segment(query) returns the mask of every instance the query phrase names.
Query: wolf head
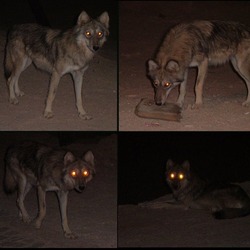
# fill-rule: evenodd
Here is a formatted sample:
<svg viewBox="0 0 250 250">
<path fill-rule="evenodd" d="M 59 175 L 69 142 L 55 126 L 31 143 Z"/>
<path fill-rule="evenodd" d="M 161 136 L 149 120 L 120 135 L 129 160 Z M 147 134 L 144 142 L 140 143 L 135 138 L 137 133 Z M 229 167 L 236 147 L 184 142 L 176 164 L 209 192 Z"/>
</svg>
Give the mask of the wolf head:
<svg viewBox="0 0 250 250">
<path fill-rule="evenodd" d="M 172 89 L 181 84 L 184 80 L 184 74 L 183 70 L 181 70 L 178 62 L 174 60 L 169 60 L 165 67 L 161 67 L 158 63 L 153 60 L 149 60 L 148 63 L 148 74 L 152 81 L 155 89 L 155 103 L 158 105 L 164 105 L 169 94 Z"/>
<path fill-rule="evenodd" d="M 71 152 L 67 152 L 64 157 L 64 181 L 66 185 L 68 190 L 74 189 L 79 192 L 83 191 L 87 183 L 92 179 L 95 174 L 94 159 L 93 153 L 91 151 L 87 151 L 82 158 L 78 158 L 74 156 Z"/>
<path fill-rule="evenodd" d="M 166 180 L 172 191 L 176 191 L 180 190 L 184 188 L 188 185 L 190 177 L 190 165 L 188 161 L 183 162 L 181 165 L 175 163 L 170 159 L 169 159 L 166 164 Z"/>
<path fill-rule="evenodd" d="M 95 52 L 99 50 L 103 45 L 107 38 L 109 34 L 109 16 L 107 12 L 103 12 L 98 18 L 94 19 L 90 18 L 88 14 L 84 11 L 82 11 L 78 18 L 76 27 L 78 32 L 78 36 L 77 37 L 78 43 L 84 43 L 90 51 L 94 53 Z"/>
</svg>

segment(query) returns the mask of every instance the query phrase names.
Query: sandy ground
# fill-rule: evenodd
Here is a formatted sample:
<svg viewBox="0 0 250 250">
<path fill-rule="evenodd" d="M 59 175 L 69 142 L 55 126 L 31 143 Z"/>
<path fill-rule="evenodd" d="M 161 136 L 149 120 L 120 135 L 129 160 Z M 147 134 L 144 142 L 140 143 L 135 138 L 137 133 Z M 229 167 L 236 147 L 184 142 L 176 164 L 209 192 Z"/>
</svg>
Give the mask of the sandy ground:
<svg viewBox="0 0 250 250">
<path fill-rule="evenodd" d="M 22 73 L 19 83 L 20 88 L 24 91 L 25 95 L 19 98 L 19 105 L 10 104 L 8 101 L 8 92 L 5 78 L 2 66 L 0 70 L 0 130 L 12 130 L 16 131 L 21 130 L 34 131 L 57 130 L 71 131 L 75 130 L 94 131 L 117 131 L 117 45 L 115 40 L 110 39 L 98 53 L 85 73 L 83 83 L 83 106 L 87 112 L 94 118 L 88 121 L 79 119 L 75 103 L 75 95 L 73 82 L 70 75 L 63 76 L 60 82 L 56 96 L 53 105 L 54 116 L 51 120 L 43 117 L 44 107 L 49 85 L 50 74 L 39 71 L 32 65 Z M 0 59 L 1 65 L 3 65 L 4 51 L 6 36 L 6 30 L 0 30 Z"/>
<path fill-rule="evenodd" d="M 249 19 L 250 3 L 241 1 L 233 2 L 218 1 L 214 2 L 204 1 L 167 1 L 163 2 L 155 1 L 135 1 L 131 2 L 127 1 L 121 1 L 120 8 L 119 79 L 119 88 L 120 92 L 119 103 L 119 129 L 122 131 L 182 131 L 220 131 L 224 130 L 235 131 L 242 131 L 249 130 L 250 114 L 250 108 L 241 107 L 241 103 L 246 99 L 247 91 L 246 86 L 244 82 L 232 69 L 231 65 L 227 64 L 223 66 L 210 68 L 205 82 L 203 100 L 204 104 L 202 109 L 198 110 L 193 110 L 189 107 L 194 103 L 194 85 L 196 77 L 196 69 L 191 69 L 188 77 L 187 90 L 181 122 L 173 122 L 151 119 L 146 119 L 138 117 L 133 113 L 136 106 L 143 97 L 154 99 L 154 91 L 149 80 L 146 76 L 146 64 L 147 60 L 153 57 L 168 27 L 178 23 L 178 22 L 196 19 L 211 19 L 232 20 L 250 24 Z M 175 102 L 178 94 L 178 89 L 171 91 L 168 101 Z"/>
<path fill-rule="evenodd" d="M 249 228 L 250 216 L 229 220 L 215 220 L 211 215 L 209 211 L 191 209 L 187 210 L 174 208 L 172 209 L 159 209 L 145 208 L 135 205 L 121 205 L 118 209 L 118 246 L 121 247 L 250 247 Z M 250 182 L 246 182 L 241 184 L 244 189 L 250 194 Z M 154 200 L 153 202 L 158 201 L 157 202 L 165 200 L 172 195 L 167 195 Z"/>
<path fill-rule="evenodd" d="M 96 247 L 113 248 L 117 246 L 117 194 L 116 190 L 117 182 L 117 136 L 114 134 L 98 134 L 94 133 L 92 137 L 80 134 L 71 139 L 71 143 L 63 145 L 77 154 L 81 155 L 88 150 L 91 149 L 95 157 L 95 161 L 97 174 L 81 194 L 74 191 L 70 191 L 68 202 L 68 216 L 69 226 L 74 233 L 78 235 L 78 239 L 72 240 L 64 238 L 61 224 L 59 206 L 56 196 L 54 192 L 47 192 L 46 200 L 47 204 L 47 213 L 40 230 L 36 230 L 33 224 L 25 224 L 19 220 L 15 194 L 7 196 L 0 185 L 0 247 L 47 247 L 68 248 L 74 247 L 83 248 L 87 247 L 96 248 Z M 0 135 L 1 140 L 0 155 L 0 178 L 2 181 L 3 173 L 3 157 L 7 146 L 22 139 L 24 137 L 52 145 L 58 145 L 58 138 L 52 134 L 35 134 L 13 133 L 7 134 L 3 132 Z M 34 188 L 26 197 L 25 205 L 32 218 L 36 216 L 38 209 L 36 193 Z"/>
</svg>

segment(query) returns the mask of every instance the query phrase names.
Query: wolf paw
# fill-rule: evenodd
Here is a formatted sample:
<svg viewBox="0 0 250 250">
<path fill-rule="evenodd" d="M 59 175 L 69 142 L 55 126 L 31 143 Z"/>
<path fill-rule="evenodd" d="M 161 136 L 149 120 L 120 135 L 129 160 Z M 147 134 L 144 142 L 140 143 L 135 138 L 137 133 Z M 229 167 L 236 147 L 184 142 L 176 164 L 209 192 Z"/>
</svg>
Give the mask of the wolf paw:
<svg viewBox="0 0 250 250">
<path fill-rule="evenodd" d="M 20 92 L 16 92 L 16 96 L 20 97 L 23 96 L 24 96 L 24 92 L 22 91 L 18 91 Z"/>
<path fill-rule="evenodd" d="M 64 234 L 65 238 L 72 239 L 77 239 L 78 237 L 78 236 L 71 232 L 65 232 Z"/>
<path fill-rule="evenodd" d="M 79 117 L 84 120 L 89 120 L 93 119 L 92 116 L 85 114 L 79 114 Z"/>
<path fill-rule="evenodd" d="M 19 103 L 18 99 L 14 97 L 15 98 L 10 98 L 9 101 L 10 103 L 15 105 Z"/>
<path fill-rule="evenodd" d="M 35 227 L 36 229 L 40 229 L 42 221 L 37 219 L 35 221 Z"/>
<path fill-rule="evenodd" d="M 31 222 L 31 218 L 28 216 L 23 216 L 22 219 L 23 222 L 27 224 L 29 224 Z"/>
<path fill-rule="evenodd" d="M 52 111 L 45 111 L 44 113 L 44 117 L 48 119 L 52 118 L 54 116 Z"/>
<path fill-rule="evenodd" d="M 242 103 L 242 106 L 246 107 L 250 107 L 250 102 L 248 101 L 246 101 Z"/>
<path fill-rule="evenodd" d="M 191 109 L 196 110 L 200 109 L 202 106 L 202 104 L 200 103 L 196 103 L 192 105 Z"/>
</svg>

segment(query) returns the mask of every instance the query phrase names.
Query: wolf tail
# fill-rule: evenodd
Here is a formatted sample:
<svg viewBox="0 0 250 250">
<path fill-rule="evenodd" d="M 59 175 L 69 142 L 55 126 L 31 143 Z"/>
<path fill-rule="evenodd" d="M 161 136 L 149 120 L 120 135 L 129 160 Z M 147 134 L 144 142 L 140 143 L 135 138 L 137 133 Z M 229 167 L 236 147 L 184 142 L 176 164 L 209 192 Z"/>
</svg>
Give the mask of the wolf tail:
<svg viewBox="0 0 250 250">
<path fill-rule="evenodd" d="M 8 167 L 7 166 L 5 171 L 4 186 L 4 191 L 7 193 L 11 193 L 15 191 L 17 187 L 17 183 Z"/>
<path fill-rule="evenodd" d="M 213 213 L 214 218 L 217 219 L 231 219 L 239 217 L 243 217 L 249 215 L 250 213 L 250 206 L 246 206 L 248 207 L 238 208 L 225 208 L 225 209 L 214 212 Z"/>
</svg>

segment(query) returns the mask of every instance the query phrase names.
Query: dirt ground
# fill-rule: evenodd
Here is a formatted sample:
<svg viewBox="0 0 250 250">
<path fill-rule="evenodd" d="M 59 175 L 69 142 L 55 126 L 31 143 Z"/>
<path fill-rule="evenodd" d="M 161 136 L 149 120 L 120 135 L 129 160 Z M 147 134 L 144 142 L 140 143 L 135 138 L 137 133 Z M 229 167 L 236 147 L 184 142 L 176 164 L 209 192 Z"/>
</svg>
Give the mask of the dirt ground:
<svg viewBox="0 0 250 250">
<path fill-rule="evenodd" d="M 137 205 L 121 205 L 118 209 L 118 246 L 121 247 L 250 247 L 249 228 L 250 216 L 229 220 L 215 220 L 209 211 L 190 209 L 187 210 L 174 208 L 172 209 L 163 209 L 143 208 Z M 244 189 L 250 194 L 250 182 L 246 182 L 241 184 Z M 154 200 L 157 201 L 163 201 L 169 199 L 171 195 L 167 195 Z"/>
<path fill-rule="evenodd" d="M 187 90 L 181 122 L 174 122 L 152 119 L 146 119 L 138 117 L 133 113 L 136 106 L 143 97 L 154 99 L 154 91 L 149 80 L 146 76 L 146 64 L 147 60 L 154 57 L 155 53 L 161 42 L 168 27 L 178 23 L 178 22 L 196 19 L 207 19 L 232 20 L 250 24 L 249 18 L 250 2 L 236 1 L 152 1 L 147 1 L 143 2 L 137 1 L 120 1 L 120 8 L 119 75 L 119 127 L 120 131 L 220 131 L 224 130 L 231 131 L 244 131 L 249 130 L 250 114 L 250 108 L 241 107 L 241 103 L 246 99 L 247 91 L 246 86 L 244 82 L 232 69 L 231 65 L 227 64 L 219 67 L 210 67 L 207 76 L 204 86 L 203 107 L 197 111 L 190 108 L 194 101 L 194 85 L 196 77 L 196 68 L 190 69 L 188 79 Z M 168 102 L 175 102 L 178 94 L 178 89 L 171 91 Z"/>
<path fill-rule="evenodd" d="M 19 98 L 19 105 L 10 104 L 8 101 L 8 92 L 6 82 L 4 75 L 3 67 L 0 67 L 0 130 L 23 131 L 54 131 L 73 131 L 77 130 L 92 131 L 117 131 L 117 41 L 113 35 L 104 45 L 94 58 L 84 76 L 82 93 L 83 95 L 83 106 L 87 112 L 93 119 L 88 121 L 79 119 L 75 103 L 75 95 L 73 82 L 70 75 L 63 76 L 60 82 L 56 96 L 53 105 L 54 116 L 51 120 L 43 117 L 45 102 L 48 91 L 50 75 L 46 73 L 38 70 L 32 65 L 21 74 L 19 85 L 25 94 L 24 96 Z M 0 64 L 3 65 L 5 41 L 6 41 L 6 30 L 0 30 Z"/>
<path fill-rule="evenodd" d="M 70 229 L 78 235 L 78 239 L 72 240 L 64 238 L 61 223 L 59 206 L 55 192 L 47 192 L 46 198 L 47 206 L 47 212 L 40 230 L 35 229 L 34 224 L 25 224 L 19 220 L 16 202 L 16 193 L 8 196 L 3 192 L 2 184 L 0 187 L 0 247 L 34 247 L 79 248 L 115 248 L 117 245 L 117 149 L 117 134 L 97 134 L 95 131 L 92 136 L 81 133 L 72 135 L 64 133 L 65 142 L 63 146 L 65 146 L 79 156 L 90 149 L 94 153 L 96 168 L 96 175 L 81 194 L 74 191 L 70 192 L 68 198 L 68 220 Z M 54 146 L 58 146 L 59 144 L 57 133 L 52 133 L 44 132 L 40 134 L 20 132 L 2 132 L 0 135 L 1 140 L 0 153 L 0 179 L 2 183 L 3 175 L 4 163 L 3 159 L 7 146 L 24 139 L 31 139 Z M 38 207 L 35 188 L 26 195 L 25 205 L 31 217 L 37 216 Z"/>
</svg>

